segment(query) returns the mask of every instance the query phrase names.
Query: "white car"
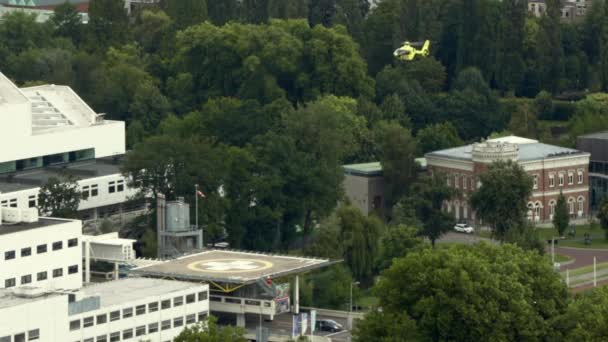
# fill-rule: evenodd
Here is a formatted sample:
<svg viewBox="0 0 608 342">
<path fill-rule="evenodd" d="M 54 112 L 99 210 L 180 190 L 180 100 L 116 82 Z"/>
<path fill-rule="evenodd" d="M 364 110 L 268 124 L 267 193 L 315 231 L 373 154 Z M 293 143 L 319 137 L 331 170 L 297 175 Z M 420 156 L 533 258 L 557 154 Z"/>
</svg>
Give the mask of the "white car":
<svg viewBox="0 0 608 342">
<path fill-rule="evenodd" d="M 468 225 L 463 223 L 459 223 L 454 226 L 454 230 L 458 232 L 462 232 L 465 233 L 470 234 L 474 232 L 474 228 Z"/>
</svg>

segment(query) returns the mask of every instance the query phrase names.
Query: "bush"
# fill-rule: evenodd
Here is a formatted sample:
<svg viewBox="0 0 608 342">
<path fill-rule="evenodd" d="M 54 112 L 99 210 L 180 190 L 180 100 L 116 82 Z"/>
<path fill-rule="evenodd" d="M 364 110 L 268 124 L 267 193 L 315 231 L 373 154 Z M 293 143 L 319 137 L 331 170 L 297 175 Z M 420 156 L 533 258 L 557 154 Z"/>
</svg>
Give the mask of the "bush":
<svg viewBox="0 0 608 342">
<path fill-rule="evenodd" d="M 553 113 L 550 118 L 545 119 L 550 120 L 565 121 L 569 120 L 573 115 L 575 111 L 576 107 L 576 103 L 571 102 L 559 101 L 554 101 L 554 109 Z"/>
</svg>

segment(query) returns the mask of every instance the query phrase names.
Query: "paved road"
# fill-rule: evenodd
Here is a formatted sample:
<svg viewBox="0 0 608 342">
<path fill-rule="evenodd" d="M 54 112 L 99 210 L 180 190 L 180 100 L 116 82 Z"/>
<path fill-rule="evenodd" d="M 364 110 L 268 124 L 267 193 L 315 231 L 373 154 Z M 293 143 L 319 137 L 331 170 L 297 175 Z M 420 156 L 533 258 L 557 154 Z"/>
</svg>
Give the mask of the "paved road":
<svg viewBox="0 0 608 342">
<path fill-rule="evenodd" d="M 286 313 L 275 316 L 273 321 L 267 321 L 263 319 L 261 323 L 264 327 L 269 328 L 272 334 L 291 336 L 292 320 L 293 315 L 290 313 Z M 351 337 L 350 331 L 345 331 L 335 333 L 316 331 L 314 335 L 330 337 L 332 341 L 340 342 L 350 341 Z M 246 316 L 246 326 L 248 330 L 255 330 L 260 324 L 260 315 L 248 314 Z M 325 318 L 334 320 L 345 327 L 347 326 L 346 320 L 332 317 L 326 317 L 319 315 L 316 319 L 321 319 Z M 356 320 L 354 320 L 352 324 L 356 324 Z"/>
<path fill-rule="evenodd" d="M 604 262 L 608 262 L 608 250 L 604 249 L 586 249 L 563 247 L 556 247 L 555 250 L 556 253 L 568 256 L 575 259 L 574 263 L 563 265 L 559 270 L 564 271 L 569 268 L 570 270 L 590 265 L 593 265 L 593 259 L 595 255 L 597 263 Z M 548 247 L 547 252 L 551 253 L 550 247 Z"/>
<path fill-rule="evenodd" d="M 494 240 L 476 235 L 474 234 L 470 234 L 455 232 L 452 231 L 445 234 L 436 242 L 439 243 L 457 243 L 470 244 L 474 244 L 481 241 L 484 241 L 492 243 L 497 243 Z"/>
</svg>

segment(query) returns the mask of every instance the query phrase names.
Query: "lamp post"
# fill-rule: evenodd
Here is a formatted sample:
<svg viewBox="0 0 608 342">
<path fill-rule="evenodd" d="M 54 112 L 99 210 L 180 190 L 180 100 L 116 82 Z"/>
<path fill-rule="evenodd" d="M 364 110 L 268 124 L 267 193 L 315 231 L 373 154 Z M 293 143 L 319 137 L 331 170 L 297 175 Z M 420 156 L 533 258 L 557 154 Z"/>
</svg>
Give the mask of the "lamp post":
<svg viewBox="0 0 608 342">
<path fill-rule="evenodd" d="M 353 296 L 353 285 L 358 285 L 361 283 L 358 281 L 354 281 L 356 282 L 351 282 L 350 287 L 350 299 L 349 303 L 350 303 L 349 307 L 348 316 L 348 326 L 349 330 L 352 330 L 352 316 Z"/>
</svg>

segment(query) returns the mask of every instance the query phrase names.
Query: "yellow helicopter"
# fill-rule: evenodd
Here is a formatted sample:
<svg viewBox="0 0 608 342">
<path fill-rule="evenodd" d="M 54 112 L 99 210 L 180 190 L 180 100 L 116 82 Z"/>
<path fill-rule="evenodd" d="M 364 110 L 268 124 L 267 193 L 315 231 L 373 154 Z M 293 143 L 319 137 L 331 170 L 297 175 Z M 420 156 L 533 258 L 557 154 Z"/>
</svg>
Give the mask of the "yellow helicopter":
<svg viewBox="0 0 608 342">
<path fill-rule="evenodd" d="M 427 40 L 423 42 L 409 42 L 407 41 L 403 43 L 403 45 L 394 51 L 394 56 L 399 59 L 405 61 L 412 61 L 418 55 L 425 57 L 429 55 L 430 51 L 429 52 L 430 46 L 430 42 L 431 41 Z"/>
</svg>

